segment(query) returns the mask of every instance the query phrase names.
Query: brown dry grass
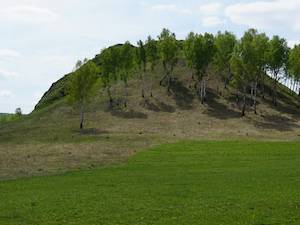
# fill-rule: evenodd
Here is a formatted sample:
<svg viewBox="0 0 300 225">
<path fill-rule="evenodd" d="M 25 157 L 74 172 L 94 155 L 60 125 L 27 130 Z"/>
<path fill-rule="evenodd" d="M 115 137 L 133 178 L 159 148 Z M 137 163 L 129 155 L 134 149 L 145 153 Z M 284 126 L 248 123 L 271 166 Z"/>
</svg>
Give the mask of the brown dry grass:
<svg viewBox="0 0 300 225">
<path fill-rule="evenodd" d="M 249 107 L 246 118 L 240 118 L 239 109 L 234 102 L 234 89 L 224 90 L 221 82 L 214 78 L 209 79 L 209 88 L 207 104 L 201 105 L 193 90 L 193 81 L 189 78 L 190 71 L 184 67 L 178 67 L 175 72 L 179 82 L 172 87 L 172 93 L 167 93 L 165 88 L 158 86 L 156 81 L 154 87 L 154 97 L 145 102 L 140 96 L 139 82 L 135 79 L 130 82 L 129 108 L 116 107 L 108 109 L 106 96 L 100 94 L 90 106 L 87 116 L 87 128 L 83 134 L 78 133 L 78 113 L 62 102 L 50 108 L 45 112 L 36 113 L 23 120 L 3 126 L 0 131 L 0 179 L 5 179 L 36 175 L 41 175 L 57 173 L 85 168 L 92 168 L 96 166 L 122 162 L 139 150 L 148 148 L 157 144 L 185 139 L 221 140 L 234 139 L 275 140 L 300 140 L 299 110 L 296 105 L 297 101 L 296 97 L 291 96 L 284 90 L 279 102 L 279 108 L 272 107 L 269 95 L 265 100 L 259 98 L 258 115 L 254 114 Z M 122 92 L 122 84 L 116 84 L 114 93 L 116 97 L 120 97 Z M 158 70 L 156 76 L 162 72 Z"/>
</svg>

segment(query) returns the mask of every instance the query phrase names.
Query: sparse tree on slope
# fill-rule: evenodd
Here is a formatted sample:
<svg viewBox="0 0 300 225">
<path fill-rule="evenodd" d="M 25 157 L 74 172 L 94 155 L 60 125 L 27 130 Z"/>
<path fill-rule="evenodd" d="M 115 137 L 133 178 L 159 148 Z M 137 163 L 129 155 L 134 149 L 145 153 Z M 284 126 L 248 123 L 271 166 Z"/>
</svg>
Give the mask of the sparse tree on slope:
<svg viewBox="0 0 300 225">
<path fill-rule="evenodd" d="M 149 36 L 146 43 L 146 50 L 147 60 L 150 64 L 151 72 L 153 73 L 157 64 L 158 64 L 159 58 L 158 50 L 157 46 L 157 42 Z M 150 75 L 149 79 L 150 77 L 149 83 L 150 81 L 150 96 L 153 97 L 152 88 L 152 80 Z"/>
<path fill-rule="evenodd" d="M 137 63 L 140 71 L 142 71 L 142 73 L 140 75 L 141 84 L 142 88 L 142 97 L 145 98 L 145 81 L 147 66 L 147 58 L 145 46 L 143 42 L 143 41 L 139 40 L 137 44 L 138 46 L 137 50 L 136 48 Z"/>
<path fill-rule="evenodd" d="M 80 60 L 78 60 L 75 65 L 74 71 L 75 71 L 80 68 L 83 64 L 84 63 Z"/>
<path fill-rule="evenodd" d="M 98 79 L 99 70 L 97 66 L 93 63 L 92 62 L 88 62 L 83 66 L 78 69 L 74 74 L 70 82 L 69 93 L 69 102 L 80 108 L 80 113 L 81 117 L 80 122 L 80 129 L 83 130 L 84 126 L 84 118 L 86 107 L 87 104 L 96 91 L 94 87 L 95 87 Z"/>
<path fill-rule="evenodd" d="M 243 55 L 242 50 L 243 49 L 241 43 L 239 43 L 235 48 L 235 49 L 230 61 L 231 70 L 233 74 L 233 81 L 238 91 L 242 93 L 243 102 L 242 105 L 241 116 L 245 116 L 246 104 L 247 86 L 248 86 L 251 79 L 251 76 L 249 72 L 250 71 L 251 71 L 251 65 L 246 62 Z M 249 70 L 249 66 L 250 66 L 250 70 Z"/>
<path fill-rule="evenodd" d="M 267 36 L 263 33 L 259 34 L 256 29 L 249 29 L 244 35 L 241 40 L 241 51 L 242 57 L 248 71 L 247 72 L 249 76 L 249 84 L 251 88 L 251 98 L 253 102 L 253 108 L 256 115 L 257 112 L 256 107 L 257 103 L 256 98 L 257 100 L 257 89 L 259 80 L 263 74 L 265 70 L 266 62 L 265 57 L 267 50 L 268 44 L 268 40 Z"/>
<path fill-rule="evenodd" d="M 121 79 L 124 83 L 124 90 L 125 90 L 124 94 L 125 99 L 124 106 L 127 107 L 128 88 L 128 80 L 134 68 L 134 50 L 130 42 L 126 42 L 122 47 L 121 49 L 120 62 L 120 77 Z"/>
<path fill-rule="evenodd" d="M 113 82 L 117 81 L 118 77 L 119 68 L 120 60 L 120 52 L 119 48 L 112 47 L 107 49 L 102 50 L 101 55 L 101 59 L 102 79 L 104 87 L 106 88 L 109 99 L 110 107 L 114 106 L 113 105 L 113 98 L 111 92 L 111 87 Z"/>
<path fill-rule="evenodd" d="M 160 86 L 166 80 L 167 82 L 167 86 L 169 92 L 170 90 L 170 86 L 173 79 L 173 72 L 174 68 L 177 63 L 178 59 L 178 53 L 179 47 L 176 38 L 175 34 L 170 32 L 168 29 L 163 29 L 163 30 L 159 37 L 158 36 L 159 40 L 158 46 L 160 54 L 160 57 L 162 61 L 165 74 L 160 82 Z"/>
<path fill-rule="evenodd" d="M 193 69 L 192 76 L 193 81 L 194 79 L 194 54 L 194 47 L 196 35 L 194 32 L 190 32 L 188 35 L 188 36 L 184 42 L 183 48 L 188 67 L 192 69 Z"/>
<path fill-rule="evenodd" d="M 281 38 L 278 36 L 274 36 L 269 42 L 268 52 L 267 56 L 268 62 L 268 68 L 271 73 L 273 80 L 273 102 L 274 106 L 277 106 L 277 86 L 282 74 L 284 73 L 287 62 L 288 53 L 288 49 L 287 42 L 285 39 Z"/>
<path fill-rule="evenodd" d="M 235 46 L 237 42 L 235 35 L 231 33 L 226 31 L 225 33 L 221 33 L 219 32 L 215 39 L 216 52 L 214 60 L 214 64 L 217 71 L 218 75 L 220 75 L 224 82 L 224 88 L 226 89 L 229 82 L 230 82 L 232 74 L 231 75 L 230 64 L 230 60 Z"/>
<path fill-rule="evenodd" d="M 266 57 L 268 49 L 268 43 L 269 39 L 266 35 L 265 33 L 259 33 L 254 37 L 254 41 L 255 59 L 256 72 L 254 76 L 254 87 L 253 85 L 254 93 L 254 104 L 253 102 L 254 109 L 254 113 L 257 114 L 257 109 L 256 111 L 257 103 L 256 101 L 258 89 L 258 83 L 260 82 L 262 88 L 262 92 L 264 92 L 264 78 L 266 75 L 267 61 Z"/>
<path fill-rule="evenodd" d="M 197 92 L 200 97 L 202 105 L 204 103 L 206 96 L 206 82 L 205 77 L 206 77 L 208 73 L 207 72 L 209 66 L 212 62 L 215 51 L 214 39 L 213 35 L 207 33 L 203 35 L 199 34 L 195 35 L 191 35 L 191 34 L 187 37 L 186 42 L 189 46 L 190 52 L 185 54 L 188 55 L 189 59 L 188 60 L 191 67 L 195 70 L 195 74 L 197 77 Z"/>
<path fill-rule="evenodd" d="M 288 67 L 288 72 L 292 75 L 293 79 L 299 83 L 300 79 L 300 45 L 295 45 L 293 49 L 292 48 L 289 54 Z M 300 100 L 300 88 L 299 90 L 299 102 Z"/>
</svg>

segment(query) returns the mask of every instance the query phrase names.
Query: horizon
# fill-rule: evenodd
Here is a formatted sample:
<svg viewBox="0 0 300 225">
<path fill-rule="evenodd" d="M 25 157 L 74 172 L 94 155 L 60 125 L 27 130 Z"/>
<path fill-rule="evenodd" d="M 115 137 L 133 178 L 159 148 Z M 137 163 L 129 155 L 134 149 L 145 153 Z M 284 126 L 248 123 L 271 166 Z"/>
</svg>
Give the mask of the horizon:
<svg viewBox="0 0 300 225">
<path fill-rule="evenodd" d="M 261 1 L 235 1 L 231 0 L 219 1 L 197 1 L 193 0 L 183 3 L 179 1 L 145 1 L 127 0 L 122 2 L 114 0 L 109 2 L 92 0 L 87 3 L 81 0 L 45 1 L 41 2 L 37 0 L 16 0 L 12 1 L 3 1 L 0 16 L 0 30 L 3 35 L 0 47 L 0 113 L 13 113 L 17 107 L 21 107 L 24 113 L 30 113 L 45 92 L 49 89 L 50 85 L 72 70 L 77 60 L 85 58 L 92 58 L 104 48 L 117 43 L 123 43 L 128 40 L 134 44 L 140 39 L 145 40 L 148 35 L 156 38 L 160 31 L 165 27 L 176 33 L 178 39 L 184 39 L 190 31 L 200 33 L 209 32 L 215 34 L 219 31 L 228 30 L 240 37 L 245 30 L 254 27 L 270 36 L 277 35 L 286 38 L 290 46 L 299 43 L 300 22 L 298 14 L 300 7 L 300 0 L 285 1 L 281 0 Z"/>
</svg>

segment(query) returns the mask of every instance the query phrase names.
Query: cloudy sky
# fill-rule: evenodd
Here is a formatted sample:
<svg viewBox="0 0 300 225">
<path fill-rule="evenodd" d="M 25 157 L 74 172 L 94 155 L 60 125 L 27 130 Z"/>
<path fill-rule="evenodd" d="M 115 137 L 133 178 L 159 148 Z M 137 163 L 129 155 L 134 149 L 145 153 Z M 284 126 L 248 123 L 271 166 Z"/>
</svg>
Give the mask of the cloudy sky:
<svg viewBox="0 0 300 225">
<path fill-rule="evenodd" d="M 0 0 L 0 108 L 0 112 L 13 112 L 17 107 L 21 107 L 25 113 L 32 111 L 34 106 L 43 94 L 53 82 L 72 70 L 76 60 L 86 57 L 91 58 L 100 51 L 103 47 L 129 40 L 134 43 L 139 39 L 144 39 L 150 34 L 155 38 L 164 26 L 177 33 L 178 38 L 184 38 L 189 31 L 200 32 L 210 32 L 215 33 L 219 30 L 225 30 L 234 31 L 239 37 L 247 28 L 254 27 L 270 35 L 279 34 L 287 39 L 291 45 L 300 41 L 300 0 L 242 0 L 225 0 L 221 1 L 193 0 L 87 0 Z"/>
</svg>

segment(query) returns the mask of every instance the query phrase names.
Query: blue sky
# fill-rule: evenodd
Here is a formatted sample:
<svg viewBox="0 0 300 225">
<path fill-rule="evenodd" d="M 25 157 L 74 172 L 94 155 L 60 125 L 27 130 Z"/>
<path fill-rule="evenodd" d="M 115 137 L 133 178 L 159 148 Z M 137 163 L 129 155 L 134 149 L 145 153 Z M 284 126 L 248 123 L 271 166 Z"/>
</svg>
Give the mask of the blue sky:
<svg viewBox="0 0 300 225">
<path fill-rule="evenodd" d="M 229 30 L 240 36 L 247 28 L 254 27 L 270 35 L 279 34 L 287 39 L 291 46 L 300 40 L 300 0 L 258 0 L 240 1 L 226 0 L 222 1 L 188 0 L 183 1 L 173 0 L 93 0 L 1 0 L 0 16 L 0 112 L 13 112 L 17 107 L 21 107 L 25 113 L 29 113 L 40 98 L 53 82 L 72 70 L 76 61 L 85 57 L 91 58 L 103 48 L 112 44 L 120 43 L 128 40 L 134 43 L 140 39 L 145 39 L 149 34 L 156 37 L 163 27 L 167 27 L 177 34 L 178 38 L 184 39 L 189 31 L 200 32 L 210 32 L 215 33 L 219 30 Z"/>
</svg>

